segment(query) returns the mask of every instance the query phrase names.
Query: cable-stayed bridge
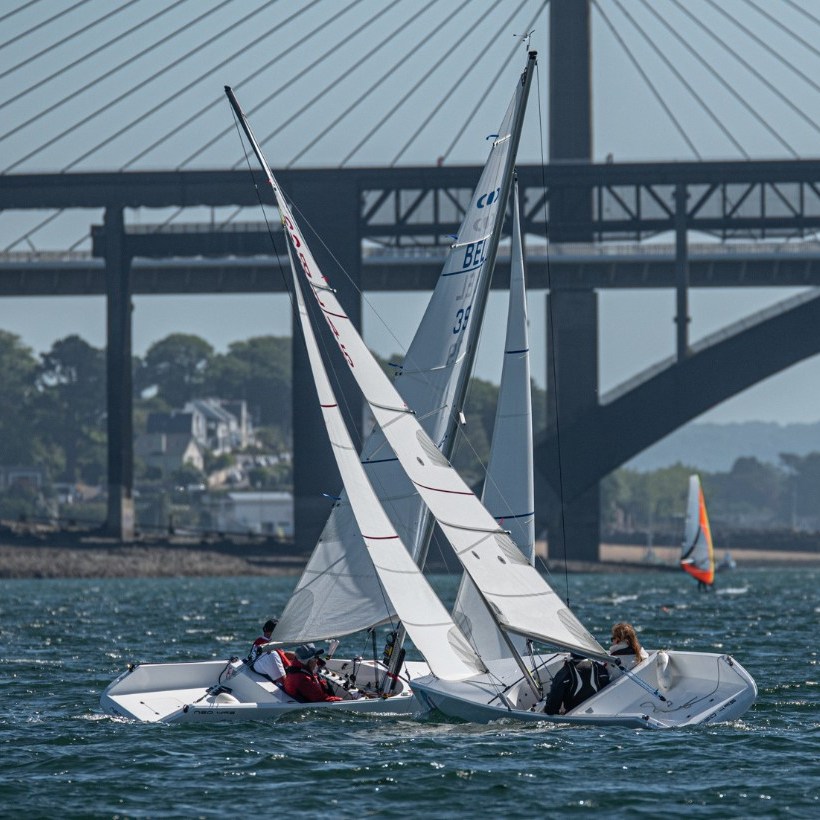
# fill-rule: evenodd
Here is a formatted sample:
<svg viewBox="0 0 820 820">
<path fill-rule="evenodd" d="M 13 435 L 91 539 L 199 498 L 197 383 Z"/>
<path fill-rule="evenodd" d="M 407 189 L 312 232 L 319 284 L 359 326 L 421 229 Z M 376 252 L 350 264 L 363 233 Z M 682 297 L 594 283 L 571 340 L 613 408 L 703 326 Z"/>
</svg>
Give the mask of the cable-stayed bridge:
<svg viewBox="0 0 820 820">
<path fill-rule="evenodd" d="M 130 394 L 130 294 L 141 293 L 260 292 L 278 287 L 262 255 L 271 253 L 268 233 L 241 222 L 259 217 L 246 171 L 203 169 L 244 164 L 220 97 L 224 77 L 239 87 L 285 186 L 352 278 L 341 293 L 353 317 L 361 315 L 358 289 L 428 289 L 479 172 L 464 135 L 493 131 L 524 51 L 515 34 L 532 32 L 544 68 L 530 114 L 542 124 L 520 152 L 531 288 L 549 290 L 552 347 L 547 379 L 552 395 L 548 432 L 538 446 L 544 514 L 562 496 L 566 520 L 548 517 L 551 549 L 565 537 L 573 557 L 597 556 L 599 478 L 681 424 L 753 383 L 818 352 L 814 296 L 755 319 L 702 351 L 688 344 L 689 287 L 817 286 L 817 246 L 810 240 L 820 227 L 820 162 L 810 160 L 820 127 L 812 118 L 817 56 L 809 32 L 820 20 L 810 4 L 781 0 L 776 11 L 759 0 L 689 3 L 562 0 L 513 3 L 327 3 L 123 3 L 115 9 L 97 0 L 48 4 L 35 0 L 3 14 L 1 219 L 0 294 L 108 294 L 110 528 L 127 537 L 131 512 L 131 412 L 118 398 Z M 598 396 L 598 289 L 673 288 L 676 294 L 676 360 L 611 400 Z M 294 371 L 297 528 L 308 542 L 326 513 L 328 456 L 317 442 L 298 344 Z M 720 241 L 703 248 L 688 244 L 694 231 Z M 667 235 L 666 245 L 644 241 Z M 171 170 L 146 171 L 158 162 Z M 653 162 L 618 162 L 633 156 Z"/>
</svg>

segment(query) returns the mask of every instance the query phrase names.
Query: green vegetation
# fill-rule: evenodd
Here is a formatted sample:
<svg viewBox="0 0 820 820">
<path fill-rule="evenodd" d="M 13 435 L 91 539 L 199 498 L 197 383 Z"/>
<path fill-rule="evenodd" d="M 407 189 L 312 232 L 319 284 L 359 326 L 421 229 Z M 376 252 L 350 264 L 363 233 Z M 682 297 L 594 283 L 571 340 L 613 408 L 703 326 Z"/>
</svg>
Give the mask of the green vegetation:
<svg viewBox="0 0 820 820">
<path fill-rule="evenodd" d="M 54 516 L 84 520 L 76 507 L 57 507 L 58 488 L 106 485 L 105 354 L 74 335 L 58 341 L 39 358 L 14 335 L 0 330 L 0 372 L 4 387 L 0 400 L 0 466 L 39 468 L 44 482 L 40 491 L 23 481 L 0 492 L 0 518 Z M 150 412 L 180 409 L 189 399 L 209 397 L 246 401 L 258 442 L 245 456 L 287 453 L 291 447 L 291 339 L 282 337 L 258 337 L 232 344 L 226 353 L 216 353 L 206 341 L 194 335 L 172 334 L 151 346 L 144 358 L 134 357 L 134 433 L 144 432 Z M 783 453 L 778 464 L 763 463 L 752 457 L 738 459 L 728 473 L 700 473 L 714 530 L 820 531 L 815 499 L 820 495 L 820 452 L 802 456 Z M 656 543 L 677 543 L 680 537 L 689 476 L 698 466 L 681 464 L 647 473 L 620 469 L 602 483 L 602 521 L 605 537 L 640 542 L 651 535 Z M 164 526 L 171 516 L 178 526 L 189 524 L 189 509 L 206 476 L 191 466 L 168 476 L 137 461 L 134 475 L 140 495 L 138 513 L 144 526 Z M 480 379 L 472 379 L 468 395 L 467 425 L 460 429 L 453 462 L 472 485 L 480 484 L 489 451 L 498 387 Z M 289 460 L 255 460 L 246 473 L 253 489 L 289 489 L 293 477 Z M 546 414 L 546 392 L 532 387 L 536 436 L 543 427 Z M 235 455 L 206 456 L 206 472 L 232 467 Z M 104 516 L 104 504 L 90 496 L 82 509 Z M 381 362 L 389 374 L 396 369 Z"/>
</svg>

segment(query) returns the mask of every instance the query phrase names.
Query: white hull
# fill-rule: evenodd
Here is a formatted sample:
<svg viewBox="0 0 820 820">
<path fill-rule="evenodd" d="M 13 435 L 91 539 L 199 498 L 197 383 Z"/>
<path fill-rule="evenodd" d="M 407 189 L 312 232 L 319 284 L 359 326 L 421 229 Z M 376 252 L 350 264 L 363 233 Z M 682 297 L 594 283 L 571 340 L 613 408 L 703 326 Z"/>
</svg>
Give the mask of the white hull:
<svg viewBox="0 0 820 820">
<path fill-rule="evenodd" d="M 548 715 L 544 713 L 544 701 L 537 699 L 528 685 L 510 668 L 490 681 L 486 674 L 457 683 L 442 681 L 431 675 L 412 681 L 413 690 L 428 709 L 436 709 L 448 716 L 472 722 L 484 723 L 502 719 L 588 725 L 616 725 L 638 728 L 674 728 L 735 720 L 748 710 L 755 701 L 757 689 L 753 680 L 743 667 L 727 655 L 671 651 L 653 653 L 630 673 L 621 675 L 566 715 Z M 549 691 L 551 677 L 560 669 L 565 656 L 553 656 L 539 672 L 545 692 Z"/>
<path fill-rule="evenodd" d="M 408 677 L 430 675 L 426 663 L 411 662 L 403 665 L 403 674 L 388 697 L 379 695 L 374 684 L 384 680 L 385 667 L 370 660 L 355 663 L 355 685 L 351 680 L 354 664 L 352 660 L 329 659 L 325 676 L 342 701 L 334 702 L 304 703 L 296 701 L 274 684 L 253 672 L 239 659 L 135 665 L 112 682 L 101 695 L 100 704 L 106 713 L 146 722 L 218 722 L 252 720 L 275 720 L 287 714 L 308 709 L 378 714 L 414 713 L 422 708 L 412 692 Z"/>
</svg>

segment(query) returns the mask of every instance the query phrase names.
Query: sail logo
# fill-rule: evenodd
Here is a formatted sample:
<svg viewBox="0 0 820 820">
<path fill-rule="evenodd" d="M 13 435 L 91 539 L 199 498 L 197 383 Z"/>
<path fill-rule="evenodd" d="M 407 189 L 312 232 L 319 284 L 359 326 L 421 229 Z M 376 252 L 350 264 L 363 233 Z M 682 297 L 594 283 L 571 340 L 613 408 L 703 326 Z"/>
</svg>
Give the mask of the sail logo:
<svg viewBox="0 0 820 820">
<path fill-rule="evenodd" d="M 480 209 L 489 206 L 497 199 L 500 194 L 500 188 L 497 188 L 490 192 L 483 194 L 478 198 L 476 207 Z"/>
</svg>

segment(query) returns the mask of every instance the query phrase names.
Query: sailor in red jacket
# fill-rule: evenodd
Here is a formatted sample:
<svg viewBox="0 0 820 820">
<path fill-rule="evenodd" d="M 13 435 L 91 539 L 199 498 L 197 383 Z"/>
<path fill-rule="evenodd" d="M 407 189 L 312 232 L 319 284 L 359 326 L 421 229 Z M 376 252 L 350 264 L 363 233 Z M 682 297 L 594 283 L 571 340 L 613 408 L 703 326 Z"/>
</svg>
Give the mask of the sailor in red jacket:
<svg viewBox="0 0 820 820">
<path fill-rule="evenodd" d="M 315 673 L 319 662 L 319 656 L 323 654 L 323 650 L 317 648 L 311 643 L 298 646 L 294 651 L 295 662 L 287 668 L 284 684 L 284 690 L 292 697 L 302 702 L 333 702 L 343 699 L 330 693 L 328 685 Z"/>
</svg>

